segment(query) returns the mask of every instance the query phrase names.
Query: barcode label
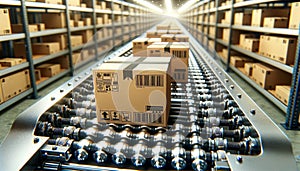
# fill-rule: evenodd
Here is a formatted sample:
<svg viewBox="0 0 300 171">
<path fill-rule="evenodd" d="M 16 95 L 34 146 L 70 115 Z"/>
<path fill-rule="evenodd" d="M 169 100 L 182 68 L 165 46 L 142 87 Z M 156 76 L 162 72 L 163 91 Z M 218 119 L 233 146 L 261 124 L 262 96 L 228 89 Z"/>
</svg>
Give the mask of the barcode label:
<svg viewBox="0 0 300 171">
<path fill-rule="evenodd" d="M 150 112 L 141 113 L 135 112 L 134 114 L 133 112 L 134 118 L 134 122 L 139 123 L 154 123 L 161 124 L 163 121 L 162 117 L 162 113 L 160 112 L 154 112 L 148 113 Z"/>
<path fill-rule="evenodd" d="M 173 58 L 174 57 L 183 58 L 187 58 L 187 51 L 185 51 L 173 50 L 172 53 Z"/>
<path fill-rule="evenodd" d="M 162 75 L 137 75 L 136 78 L 136 86 L 139 87 L 162 87 L 164 83 L 164 76 Z"/>
</svg>

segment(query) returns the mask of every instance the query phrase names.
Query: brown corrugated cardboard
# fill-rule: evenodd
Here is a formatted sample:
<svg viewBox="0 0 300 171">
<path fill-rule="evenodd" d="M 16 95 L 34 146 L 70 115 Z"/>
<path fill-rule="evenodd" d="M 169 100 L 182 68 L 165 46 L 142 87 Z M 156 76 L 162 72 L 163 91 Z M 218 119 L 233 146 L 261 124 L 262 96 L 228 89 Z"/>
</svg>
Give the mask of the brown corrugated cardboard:
<svg viewBox="0 0 300 171">
<path fill-rule="evenodd" d="M 40 23 L 36 24 L 38 28 L 38 31 L 42 31 L 45 30 L 45 24 L 43 23 Z"/>
<path fill-rule="evenodd" d="M 82 37 L 82 43 L 86 43 L 90 41 L 91 39 L 92 41 L 93 34 L 93 30 L 84 30 L 82 31 L 76 32 L 72 32 L 73 35 L 81 35 Z"/>
<path fill-rule="evenodd" d="M 292 2 L 291 9 L 289 24 L 289 28 L 293 29 L 297 29 L 299 28 L 300 18 L 300 2 L 294 2 L 293 4 Z"/>
<path fill-rule="evenodd" d="M 102 25 L 103 23 L 103 18 L 101 17 L 97 17 L 96 20 L 97 25 Z"/>
<path fill-rule="evenodd" d="M 259 85 L 263 88 L 269 90 L 274 90 L 276 85 L 285 84 L 291 84 L 291 74 L 285 72 L 276 68 L 269 66 L 264 65 L 259 63 L 255 63 L 254 65 L 253 63 L 253 68 L 252 79 Z"/>
<path fill-rule="evenodd" d="M 238 44 L 239 42 L 240 36 L 239 38 L 240 32 L 241 31 L 233 30 L 232 29 L 233 33 L 232 31 L 231 42 L 233 44 Z M 230 37 L 229 38 L 229 34 L 230 30 L 228 29 L 223 29 L 223 40 L 228 42 Z"/>
<path fill-rule="evenodd" d="M 36 81 L 42 80 L 41 79 L 41 74 L 40 70 L 36 69 L 35 70 L 35 77 Z"/>
<path fill-rule="evenodd" d="M 165 34 L 161 35 L 161 41 L 164 42 L 189 42 L 189 37 L 187 35 L 183 34 Z"/>
<path fill-rule="evenodd" d="M 269 9 L 255 9 L 252 11 L 252 15 L 251 24 L 252 26 L 256 26 L 260 27 L 263 26 L 263 22 L 265 17 L 289 17 L 289 15 L 290 9 L 286 8 L 287 9 L 277 9 L 271 8 Z"/>
<path fill-rule="evenodd" d="M 60 49 L 63 50 L 67 48 L 67 44 L 66 41 L 67 39 L 65 35 L 61 34 L 62 35 L 54 35 L 42 37 L 43 41 L 46 42 L 58 42 L 60 45 Z"/>
<path fill-rule="evenodd" d="M 156 30 L 169 30 L 170 29 L 170 25 L 157 25 L 156 28 Z"/>
<path fill-rule="evenodd" d="M 241 46 L 242 46 L 242 42 L 244 42 L 246 38 L 256 38 L 258 37 L 254 34 L 240 34 L 240 40 L 239 41 Z"/>
<path fill-rule="evenodd" d="M 92 25 L 92 19 L 90 18 L 83 18 L 83 21 L 85 26 L 89 26 Z M 102 23 L 102 22 L 101 21 L 101 23 Z M 98 23 L 97 22 L 97 24 L 98 24 Z"/>
<path fill-rule="evenodd" d="M 74 21 L 74 26 L 76 27 L 80 27 L 84 26 L 84 21 Z"/>
<path fill-rule="evenodd" d="M 247 62 L 251 62 L 252 60 L 248 58 L 240 56 L 231 56 L 230 59 L 230 64 L 237 68 L 240 67 L 244 68 L 245 63 Z"/>
<path fill-rule="evenodd" d="M 81 53 L 80 52 L 78 53 L 73 53 L 72 58 L 73 65 L 75 65 L 81 62 L 82 61 L 81 58 Z"/>
<path fill-rule="evenodd" d="M 235 13 L 234 16 L 234 25 L 251 25 L 251 19 L 252 15 L 251 12 L 238 12 L 240 13 Z"/>
<path fill-rule="evenodd" d="M 21 58 L 1 58 L 0 61 L 1 66 L 6 67 L 10 67 L 23 63 L 23 59 Z"/>
<path fill-rule="evenodd" d="M 29 74 L 29 70 L 25 70 L 18 72 L 5 77 L 1 78 L 1 87 L 3 95 L 3 100 L 6 101 L 11 98 L 21 93 L 30 88 L 30 81 Z"/>
<path fill-rule="evenodd" d="M 26 51 L 24 42 L 14 42 L 14 56 L 20 58 L 26 58 Z"/>
<path fill-rule="evenodd" d="M 65 14 L 66 13 L 43 13 L 41 14 L 42 22 L 45 23 L 45 27 L 50 29 L 57 28 L 62 28 L 66 27 Z"/>
<path fill-rule="evenodd" d="M 283 85 L 276 85 L 275 90 L 275 96 L 282 102 L 286 105 L 288 105 L 290 93 L 291 86 Z"/>
<path fill-rule="evenodd" d="M 87 8 L 87 4 L 83 3 L 81 3 L 80 6 L 82 8 Z"/>
<path fill-rule="evenodd" d="M 135 56 L 139 56 L 146 57 L 147 55 L 147 47 L 153 43 L 156 42 L 161 42 L 161 39 L 159 38 L 138 38 L 132 41 L 133 45 L 132 51 L 133 49 L 133 55 Z"/>
<path fill-rule="evenodd" d="M 75 6 L 80 7 L 80 0 L 68 0 L 68 5 L 71 6 Z"/>
<path fill-rule="evenodd" d="M 33 43 L 32 46 L 32 50 L 33 54 L 49 55 L 52 54 L 56 53 L 60 51 L 60 46 L 58 42 L 48 42 L 46 43 Z"/>
<path fill-rule="evenodd" d="M 0 9 L 0 16 L 1 20 L 0 25 L 0 35 L 12 34 L 11 33 L 11 26 L 9 14 L 9 10 L 7 9 Z"/>
<path fill-rule="evenodd" d="M 155 31 L 147 31 L 147 33 L 146 37 L 149 38 L 159 38 L 162 36 L 160 35 L 167 34 L 182 34 L 182 31 L 180 30 L 159 30 Z"/>
<path fill-rule="evenodd" d="M 253 68 L 254 63 L 248 62 L 247 61 L 244 65 L 244 69 L 245 73 L 248 77 L 251 77 L 252 76 Z"/>
<path fill-rule="evenodd" d="M 245 38 L 243 42 L 240 43 L 241 47 L 249 51 L 254 52 L 258 52 L 259 47 L 259 43 L 260 39 L 252 38 Z"/>
<path fill-rule="evenodd" d="M 261 35 L 260 37 L 259 54 L 260 54 L 267 57 L 285 64 L 294 64 L 295 54 L 296 54 L 297 40 L 296 38 L 290 38 L 273 36 Z"/>
<path fill-rule="evenodd" d="M 71 35 L 71 46 L 74 46 L 72 47 L 77 46 L 84 44 L 83 43 L 83 39 L 82 35 Z"/>
<path fill-rule="evenodd" d="M 288 26 L 288 18 L 286 17 L 266 17 L 264 18 L 263 27 L 276 28 L 287 28 Z"/>
<path fill-rule="evenodd" d="M 115 63 L 103 63 L 100 67 L 93 70 L 94 88 L 97 111 L 97 116 L 98 122 L 103 122 L 121 124 L 145 125 L 152 126 L 167 126 L 168 116 L 170 108 L 170 82 L 168 73 L 169 71 L 169 64 L 159 64 Z"/>
<path fill-rule="evenodd" d="M 39 69 L 41 73 L 41 76 L 44 77 L 51 77 L 56 75 L 60 73 L 61 68 L 60 64 L 52 64 L 48 63 L 50 64 L 43 64 L 37 67 L 37 69 Z"/>
<path fill-rule="evenodd" d="M 225 11 L 225 17 L 221 22 L 221 23 L 226 24 L 230 24 L 231 15 L 231 11 Z"/>
<path fill-rule="evenodd" d="M 12 24 L 11 27 L 12 33 L 24 33 L 23 28 L 23 24 Z M 29 24 L 28 27 L 28 31 L 31 32 L 35 32 L 39 31 L 38 29 L 38 25 L 34 24 Z"/>
<path fill-rule="evenodd" d="M 36 2 L 40 2 L 52 4 L 63 4 L 62 0 L 35 0 Z"/>
</svg>

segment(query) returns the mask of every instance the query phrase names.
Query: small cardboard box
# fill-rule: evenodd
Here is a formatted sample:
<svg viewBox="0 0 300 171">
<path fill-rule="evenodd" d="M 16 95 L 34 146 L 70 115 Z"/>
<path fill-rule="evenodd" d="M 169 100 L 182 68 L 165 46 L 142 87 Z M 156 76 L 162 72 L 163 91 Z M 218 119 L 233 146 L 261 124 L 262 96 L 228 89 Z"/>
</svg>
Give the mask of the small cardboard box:
<svg viewBox="0 0 300 171">
<path fill-rule="evenodd" d="M 25 43 L 23 42 L 14 42 L 14 56 L 20 58 L 26 58 L 26 54 Z"/>
<path fill-rule="evenodd" d="M 240 13 L 235 13 L 234 16 L 234 25 L 251 25 L 251 20 L 252 14 L 249 12 L 238 12 Z"/>
<path fill-rule="evenodd" d="M 244 47 L 243 46 L 243 42 L 244 42 L 246 38 L 256 38 L 256 35 L 254 34 L 240 34 L 240 38 L 239 43 L 240 41 L 240 46 Z"/>
<path fill-rule="evenodd" d="M 147 57 L 147 47 L 155 42 L 161 42 L 161 38 L 136 38 L 136 39 L 132 41 L 133 45 L 133 49 L 132 47 L 133 52 L 133 56 L 138 56 Z"/>
<path fill-rule="evenodd" d="M 41 14 L 42 22 L 45 23 L 45 27 L 48 29 L 61 28 L 65 28 L 66 26 L 66 20 L 65 13 L 43 13 Z"/>
<path fill-rule="evenodd" d="M 182 31 L 180 30 L 159 30 L 155 31 L 147 31 L 146 36 L 148 38 L 161 38 L 161 35 L 166 34 L 182 34 Z"/>
<path fill-rule="evenodd" d="M 60 50 L 60 46 L 58 42 L 48 42 L 46 43 L 33 43 L 32 46 L 32 50 L 33 54 L 49 55 L 55 53 L 59 52 Z"/>
<path fill-rule="evenodd" d="M 252 61 L 252 60 L 245 57 L 237 56 L 231 56 L 230 59 L 230 64 L 237 68 L 241 68 L 240 67 L 244 68 L 245 63 L 248 62 Z"/>
<path fill-rule="evenodd" d="M 82 45 L 83 43 L 83 36 L 81 35 L 71 35 L 71 45 L 72 47 Z"/>
<path fill-rule="evenodd" d="M 10 67 L 23 63 L 23 59 L 21 58 L 2 58 L 1 60 L 0 58 L 0 62 L 1 66 L 8 67 Z"/>
<path fill-rule="evenodd" d="M 36 81 L 42 80 L 41 79 L 41 74 L 40 70 L 36 69 L 35 68 L 35 72 L 33 73 L 35 73 L 35 77 Z"/>
<path fill-rule="evenodd" d="M 287 28 L 288 26 L 288 18 L 284 17 L 265 17 L 264 20 L 263 27 L 276 28 Z"/>
<path fill-rule="evenodd" d="M 170 29 L 170 25 L 157 25 L 156 28 L 156 30 L 169 30 Z"/>
<path fill-rule="evenodd" d="M 254 26 L 260 27 L 263 26 L 263 22 L 265 17 L 289 17 L 290 10 L 289 8 L 283 9 L 277 9 L 271 8 L 269 9 L 254 9 L 252 12 L 252 14 L 251 25 Z"/>
<path fill-rule="evenodd" d="M 242 47 L 247 50 L 253 52 L 258 52 L 259 47 L 259 43 L 260 39 L 252 38 L 247 38 L 242 42 L 241 43 Z"/>
<path fill-rule="evenodd" d="M 286 105 L 288 105 L 289 99 L 290 94 L 291 86 L 283 85 L 276 85 L 275 90 L 275 95 L 280 101 Z"/>
<path fill-rule="evenodd" d="M 287 64 L 294 64 L 295 57 L 297 45 L 297 39 L 295 38 L 280 37 L 274 36 L 261 35 L 260 37 L 259 54 L 265 56 L 282 63 Z"/>
<path fill-rule="evenodd" d="M 221 22 L 221 23 L 226 24 L 230 24 L 231 12 L 232 11 L 225 11 L 225 17 Z"/>
<path fill-rule="evenodd" d="M 166 127 L 170 108 L 170 81 L 168 71 L 169 73 L 169 64 L 154 64 L 132 63 L 104 63 L 99 67 L 93 70 L 94 89 L 96 102 L 97 116 L 98 122 L 103 122 L 121 124 L 145 125 L 152 126 L 159 126 Z"/>
<path fill-rule="evenodd" d="M 1 87 L 3 95 L 3 100 L 6 101 L 11 98 L 14 97 L 19 94 L 30 88 L 30 81 L 29 74 L 29 70 L 24 70 L 19 72 L 18 72 L 5 77 L 1 78 Z"/>
<path fill-rule="evenodd" d="M 81 58 L 81 53 L 73 53 L 72 58 L 73 65 L 75 65 L 81 62 L 82 61 Z"/>
<path fill-rule="evenodd" d="M 9 10 L 7 9 L 3 9 L 5 8 L 1 9 L 0 10 L 0 16 L 1 20 L 0 25 L 0 35 L 12 34 L 11 33 L 11 26 L 9 14 Z"/>
<path fill-rule="evenodd" d="M 103 18 L 101 17 L 97 17 L 96 20 L 97 25 L 101 25 L 105 23 L 103 23 Z"/>
<path fill-rule="evenodd" d="M 253 72 L 253 67 L 254 63 L 248 62 L 247 61 L 244 65 L 244 69 L 245 73 L 248 77 L 251 77 Z"/>
<path fill-rule="evenodd" d="M 75 6 L 80 7 L 80 0 L 68 0 L 68 5 L 71 6 Z"/>
<path fill-rule="evenodd" d="M 74 21 L 74 26 L 77 27 L 83 27 L 84 25 L 84 21 Z"/>
<path fill-rule="evenodd" d="M 35 0 L 36 2 L 40 2 L 52 4 L 63 4 L 62 0 Z"/>
<path fill-rule="evenodd" d="M 161 35 L 161 41 L 164 42 L 189 42 L 189 37 L 187 35 L 183 34 L 165 34 Z"/>
<path fill-rule="evenodd" d="M 297 29 L 299 28 L 300 18 L 300 2 L 294 2 L 293 4 L 292 2 L 291 9 L 289 24 L 289 28 L 293 29 Z"/>
<path fill-rule="evenodd" d="M 41 76 L 44 77 L 52 77 L 60 73 L 61 68 L 60 64 L 43 64 L 37 67 L 37 69 L 39 69 L 41 73 Z"/>
<path fill-rule="evenodd" d="M 234 44 L 239 44 L 240 35 L 240 31 L 232 30 L 233 31 L 232 34 L 231 38 L 229 37 L 230 33 L 230 30 L 228 29 L 223 29 L 223 40 L 227 42 L 229 42 L 229 39 L 231 39 L 231 43 Z"/>
<path fill-rule="evenodd" d="M 292 78 L 291 74 L 285 72 L 275 68 L 264 65 L 259 63 L 255 63 L 254 65 L 253 63 L 253 68 L 252 79 L 259 85 L 263 88 L 269 90 L 274 90 L 276 85 L 285 84 L 291 84 L 291 78 Z"/>
<path fill-rule="evenodd" d="M 67 39 L 65 35 L 61 34 L 60 35 L 56 35 L 46 36 L 42 37 L 43 41 L 46 42 L 58 42 L 60 45 L 60 49 L 63 50 L 67 48 Z"/>
<path fill-rule="evenodd" d="M 43 23 L 40 23 L 36 24 L 38 28 L 38 31 L 42 31 L 45 30 L 45 24 Z"/>
<path fill-rule="evenodd" d="M 13 24 L 11 25 L 12 33 L 24 33 L 23 28 L 23 24 Z M 38 25 L 34 24 L 29 24 L 28 27 L 29 32 L 35 32 L 39 31 L 38 29 Z"/>
<path fill-rule="evenodd" d="M 93 36 L 93 30 L 82 30 L 84 31 L 72 32 L 73 35 L 81 35 L 82 37 L 82 43 L 87 43 L 92 40 Z"/>
<path fill-rule="evenodd" d="M 83 18 L 83 21 L 85 26 L 89 26 L 92 25 L 92 19 L 90 18 Z M 101 23 L 102 23 L 102 22 L 101 21 Z M 98 24 L 98 23 L 97 22 L 97 24 Z"/>
</svg>

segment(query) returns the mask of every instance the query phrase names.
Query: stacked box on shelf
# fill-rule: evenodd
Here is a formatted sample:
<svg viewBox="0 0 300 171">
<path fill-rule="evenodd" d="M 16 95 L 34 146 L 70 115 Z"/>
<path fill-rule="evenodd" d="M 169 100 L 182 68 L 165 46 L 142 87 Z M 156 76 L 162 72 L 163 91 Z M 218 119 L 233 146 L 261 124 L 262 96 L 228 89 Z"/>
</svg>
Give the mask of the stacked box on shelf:
<svg viewBox="0 0 300 171">
<path fill-rule="evenodd" d="M 63 4 L 63 1 L 62 0 L 35 0 L 36 2 L 40 2 L 52 4 L 61 4 L 59 5 Z"/>
<path fill-rule="evenodd" d="M 276 28 L 287 28 L 288 26 L 288 18 L 284 17 L 266 17 L 264 18 L 263 27 Z"/>
<path fill-rule="evenodd" d="M 23 28 L 23 24 L 12 24 L 11 27 L 12 33 L 24 33 Z M 34 24 L 29 24 L 27 28 L 29 32 L 35 32 L 39 31 L 38 25 Z"/>
<path fill-rule="evenodd" d="M 291 83 L 291 74 L 288 73 L 276 68 L 266 65 L 259 63 L 254 63 L 253 66 L 253 70 L 251 78 L 259 85 L 263 88 L 269 90 L 274 90 L 276 85 L 283 85 L 281 84 L 290 85 Z"/>
<path fill-rule="evenodd" d="M 61 72 L 61 68 L 60 64 L 57 64 L 47 63 L 45 64 L 40 65 L 36 68 L 39 70 L 40 70 L 42 78 L 43 77 L 52 77 L 60 73 Z"/>
<path fill-rule="evenodd" d="M 259 54 L 265 56 L 282 63 L 292 65 L 294 62 L 296 52 L 297 44 L 297 39 L 295 38 L 282 37 L 274 36 L 261 35 L 260 37 Z"/>
<path fill-rule="evenodd" d="M 277 9 L 272 8 L 268 9 L 254 9 L 252 12 L 251 25 L 254 26 L 260 27 L 263 26 L 264 18 L 267 17 L 289 17 L 290 9 Z"/>
<path fill-rule="evenodd" d="M 231 56 L 230 60 L 230 64 L 235 67 L 238 68 L 244 68 L 245 64 L 246 63 L 254 61 L 252 59 L 241 56 Z"/>
<path fill-rule="evenodd" d="M 289 28 L 292 29 L 297 29 L 299 28 L 300 18 L 300 2 L 294 2 L 293 4 L 292 2 L 291 9 L 289 24 Z"/>
<path fill-rule="evenodd" d="M 251 21 L 252 13 L 248 11 L 244 11 L 246 12 L 239 12 L 234 14 L 234 25 L 250 25 L 251 23 Z"/>
<path fill-rule="evenodd" d="M 275 90 L 275 95 L 280 101 L 286 105 L 288 105 L 290 94 L 290 92 L 291 86 L 283 85 L 276 85 Z"/>
<path fill-rule="evenodd" d="M 32 46 L 32 52 L 33 54 L 42 55 L 48 55 L 56 53 L 60 51 L 60 44 L 57 42 L 45 42 L 43 43 L 33 43 Z"/>
<path fill-rule="evenodd" d="M 65 35 L 61 34 L 56 34 L 58 35 L 54 35 L 42 37 L 43 42 L 58 42 L 60 46 L 60 50 L 65 50 L 67 47 L 67 37 Z"/>
<path fill-rule="evenodd" d="M 73 47 L 78 46 L 83 44 L 83 39 L 82 35 L 71 35 L 71 46 Z"/>
<path fill-rule="evenodd" d="M 259 43 L 260 39 L 256 38 L 257 36 L 254 34 L 240 34 L 240 38 L 239 43 L 240 41 L 240 47 L 249 51 L 254 52 L 258 52 L 259 47 Z"/>
<path fill-rule="evenodd" d="M 73 35 L 78 35 L 82 36 L 82 43 L 87 43 L 92 40 L 93 34 L 93 30 L 82 30 L 84 31 L 72 32 Z"/>
<path fill-rule="evenodd" d="M 69 6 L 73 6 L 80 7 L 80 0 L 69 0 L 67 1 Z"/>
<path fill-rule="evenodd" d="M 224 24 L 230 24 L 231 15 L 231 11 L 225 11 L 225 15 L 224 19 L 221 20 L 221 23 Z"/>
<path fill-rule="evenodd" d="M 187 35 L 183 34 L 165 34 L 161 35 L 161 41 L 164 42 L 189 42 L 189 37 Z"/>
<path fill-rule="evenodd" d="M 61 28 L 65 28 L 66 26 L 66 20 L 65 13 L 42 13 L 41 16 L 42 22 L 45 23 L 45 27 L 48 29 Z"/>
<path fill-rule="evenodd" d="M 7 76 L 0 78 L 1 84 L 0 82 L 2 94 L 2 99 L 1 101 L 1 96 L 0 98 L 1 102 L 0 103 L 8 100 L 27 90 L 31 87 L 29 74 L 29 70 L 26 69 L 15 73 L 13 73 Z"/>
<path fill-rule="evenodd" d="M 246 62 L 244 65 L 244 70 L 243 70 L 245 75 L 246 75 L 251 78 L 252 76 L 253 71 L 253 67 L 254 63 L 252 62 Z"/>
<path fill-rule="evenodd" d="M 133 55 L 135 56 L 139 56 L 146 57 L 147 55 L 147 47 L 153 43 L 156 42 L 161 42 L 161 38 L 138 38 L 132 41 L 133 45 L 132 51 L 133 49 Z"/>
<path fill-rule="evenodd" d="M 232 34 L 230 38 L 229 35 L 230 29 L 225 29 L 224 27 L 223 31 L 223 35 L 222 36 L 224 41 L 229 42 L 229 38 L 231 39 L 231 43 L 234 44 L 239 44 L 239 38 L 240 40 L 239 34 L 240 36 L 240 31 L 236 30 L 232 30 Z"/>
<path fill-rule="evenodd" d="M 9 10 L 7 9 L 0 9 L 0 16 L 1 20 L 0 25 L 0 35 L 12 34 L 11 33 L 11 26 L 9 14 Z"/>
<path fill-rule="evenodd" d="M 1 58 L 0 61 L 0 66 L 3 67 L 11 67 L 22 63 L 25 61 L 21 58 Z"/>
<path fill-rule="evenodd" d="M 150 38 L 161 38 L 161 35 L 166 34 L 182 34 L 182 31 L 180 30 L 158 30 L 156 31 L 147 31 L 147 36 L 145 37 Z"/>
</svg>

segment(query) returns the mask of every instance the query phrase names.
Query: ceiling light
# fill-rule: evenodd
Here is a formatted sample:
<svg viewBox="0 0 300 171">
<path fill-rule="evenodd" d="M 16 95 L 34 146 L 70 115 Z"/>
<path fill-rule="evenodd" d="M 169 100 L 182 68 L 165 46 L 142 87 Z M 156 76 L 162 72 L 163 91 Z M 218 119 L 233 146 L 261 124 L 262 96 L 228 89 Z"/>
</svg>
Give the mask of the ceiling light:
<svg viewBox="0 0 300 171">
<path fill-rule="evenodd" d="M 190 0 L 188 1 L 184 4 L 178 9 L 178 13 L 180 13 L 184 12 L 191 6 L 195 3 L 199 1 L 200 0 Z"/>
<path fill-rule="evenodd" d="M 149 9 L 153 10 L 155 12 L 159 13 L 163 13 L 163 10 L 160 8 L 156 6 L 150 2 L 149 2 L 145 0 L 135 0 L 133 1 L 144 6 Z"/>
</svg>

